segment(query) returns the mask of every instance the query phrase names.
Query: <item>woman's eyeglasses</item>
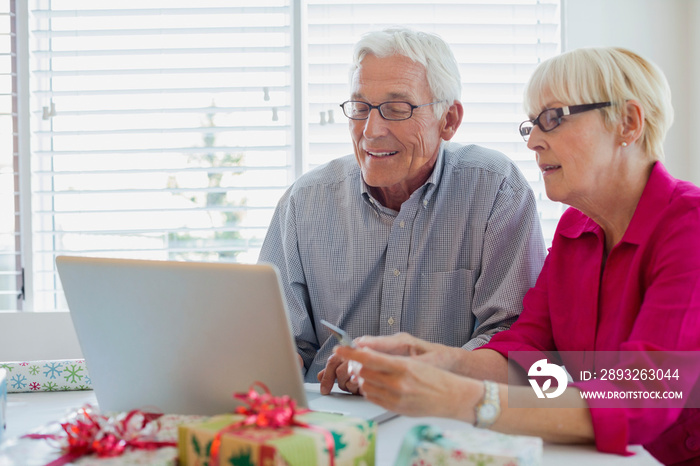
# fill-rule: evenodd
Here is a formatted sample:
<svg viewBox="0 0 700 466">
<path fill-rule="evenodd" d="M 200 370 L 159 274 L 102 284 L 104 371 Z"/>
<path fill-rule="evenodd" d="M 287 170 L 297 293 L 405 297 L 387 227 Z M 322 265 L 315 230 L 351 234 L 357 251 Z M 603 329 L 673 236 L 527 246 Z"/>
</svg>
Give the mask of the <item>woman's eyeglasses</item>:
<svg viewBox="0 0 700 466">
<path fill-rule="evenodd" d="M 519 130 L 522 137 L 527 141 L 536 124 L 543 132 L 548 132 L 553 130 L 561 124 L 561 120 L 563 116 L 571 115 L 610 106 L 612 102 L 602 102 L 598 103 L 586 104 L 547 109 L 543 110 L 535 119 L 523 121 L 520 125 Z"/>
</svg>

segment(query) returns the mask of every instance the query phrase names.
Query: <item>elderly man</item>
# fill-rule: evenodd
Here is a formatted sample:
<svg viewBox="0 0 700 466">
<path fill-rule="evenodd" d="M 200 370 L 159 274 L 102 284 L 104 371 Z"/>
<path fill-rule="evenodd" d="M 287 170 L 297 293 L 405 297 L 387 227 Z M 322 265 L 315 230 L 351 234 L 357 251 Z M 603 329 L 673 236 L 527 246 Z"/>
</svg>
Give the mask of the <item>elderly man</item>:
<svg viewBox="0 0 700 466">
<path fill-rule="evenodd" d="M 321 391 L 327 394 L 337 378 L 339 387 L 356 393 L 357 385 L 351 381 L 345 365 L 330 357 L 335 342 L 328 329 L 319 322 L 324 319 L 346 330 L 352 338 L 364 335 L 386 335 L 403 331 L 424 339 L 470 350 L 487 343 L 493 334 L 510 327 L 520 313 L 525 292 L 533 286 L 544 261 L 545 250 L 533 192 L 516 166 L 504 154 L 473 145 L 448 144 L 462 122 L 461 83 L 458 65 L 448 45 L 436 35 L 404 29 L 389 29 L 365 35 L 355 47 L 350 99 L 340 105 L 348 119 L 355 155 L 339 158 L 300 177 L 279 201 L 259 258 L 279 267 L 298 351 L 307 382 L 321 380 Z"/>
</svg>

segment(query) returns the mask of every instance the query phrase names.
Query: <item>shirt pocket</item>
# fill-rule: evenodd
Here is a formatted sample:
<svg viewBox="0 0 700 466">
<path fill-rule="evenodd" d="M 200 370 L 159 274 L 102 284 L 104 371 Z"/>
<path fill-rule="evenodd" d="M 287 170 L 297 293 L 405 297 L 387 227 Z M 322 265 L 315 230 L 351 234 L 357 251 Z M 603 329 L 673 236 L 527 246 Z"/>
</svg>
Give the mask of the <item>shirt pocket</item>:
<svg viewBox="0 0 700 466">
<path fill-rule="evenodd" d="M 416 331 L 420 337 L 432 341 L 439 341 L 444 344 L 455 346 L 460 346 L 464 344 L 470 339 L 474 323 L 474 319 L 472 315 L 472 304 L 473 292 L 476 274 L 474 270 L 464 269 L 452 271 L 421 274 L 420 309 L 416 316 Z"/>
</svg>

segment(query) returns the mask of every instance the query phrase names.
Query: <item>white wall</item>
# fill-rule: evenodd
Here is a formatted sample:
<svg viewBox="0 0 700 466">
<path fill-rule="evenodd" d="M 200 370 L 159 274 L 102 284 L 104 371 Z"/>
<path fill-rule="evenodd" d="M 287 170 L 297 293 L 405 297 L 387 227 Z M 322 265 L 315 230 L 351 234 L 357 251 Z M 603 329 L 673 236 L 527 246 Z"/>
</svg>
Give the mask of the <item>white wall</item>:
<svg viewBox="0 0 700 466">
<path fill-rule="evenodd" d="M 657 64 L 665 73 L 672 91 L 675 114 L 674 123 L 669 132 L 664 147 L 666 157 L 665 164 L 673 176 L 700 184 L 700 62 L 700 0 L 562 0 L 563 50 L 592 46 L 622 46 L 634 51 Z"/>
<path fill-rule="evenodd" d="M 0 362 L 49 360 L 62 359 L 78 359 L 83 357 L 72 322 L 69 312 L 0 312 Z"/>
</svg>

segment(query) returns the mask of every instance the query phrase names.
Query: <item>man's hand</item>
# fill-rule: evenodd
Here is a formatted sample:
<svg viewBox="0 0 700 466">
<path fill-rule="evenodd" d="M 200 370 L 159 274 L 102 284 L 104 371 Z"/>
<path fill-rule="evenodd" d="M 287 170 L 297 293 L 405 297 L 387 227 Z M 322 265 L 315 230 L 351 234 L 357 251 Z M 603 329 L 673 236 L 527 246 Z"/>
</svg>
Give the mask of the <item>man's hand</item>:
<svg viewBox="0 0 700 466">
<path fill-rule="evenodd" d="M 359 394 L 359 387 L 356 381 L 352 380 L 348 368 L 348 361 L 344 361 L 334 354 L 329 357 L 325 368 L 317 374 L 317 378 L 321 384 L 320 388 L 321 394 L 326 395 L 330 393 L 337 378 L 339 388 L 354 394 Z"/>
<path fill-rule="evenodd" d="M 301 369 L 304 369 L 304 362 L 302 357 L 297 353 L 297 356 L 299 363 Z"/>
</svg>

